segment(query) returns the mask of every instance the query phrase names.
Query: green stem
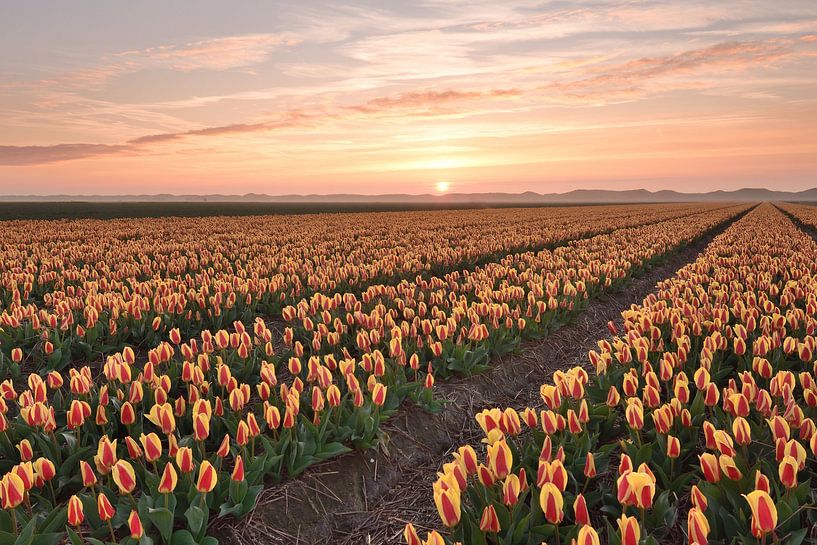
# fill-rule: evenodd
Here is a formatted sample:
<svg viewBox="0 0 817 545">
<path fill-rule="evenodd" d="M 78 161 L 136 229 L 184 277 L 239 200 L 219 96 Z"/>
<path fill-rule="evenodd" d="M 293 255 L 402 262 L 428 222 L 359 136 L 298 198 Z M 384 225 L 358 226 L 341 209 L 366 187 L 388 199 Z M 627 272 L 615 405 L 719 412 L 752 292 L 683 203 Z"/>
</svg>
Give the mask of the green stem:
<svg viewBox="0 0 817 545">
<path fill-rule="evenodd" d="M 116 539 L 113 527 L 111 522 L 109 518 L 106 522 L 112 539 L 112 543 L 116 543 Z"/>
<path fill-rule="evenodd" d="M 17 536 L 17 529 L 16 512 L 16 508 L 14 508 L 9 511 L 10 515 L 12 528 L 12 532 L 15 537 Z"/>
</svg>

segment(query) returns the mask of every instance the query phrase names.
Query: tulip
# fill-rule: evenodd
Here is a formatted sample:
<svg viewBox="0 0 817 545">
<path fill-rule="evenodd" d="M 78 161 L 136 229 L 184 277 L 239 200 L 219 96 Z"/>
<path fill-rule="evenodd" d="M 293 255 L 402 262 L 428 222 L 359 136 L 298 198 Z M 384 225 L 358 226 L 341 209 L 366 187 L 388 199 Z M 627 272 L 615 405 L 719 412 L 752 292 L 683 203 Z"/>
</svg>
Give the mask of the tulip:
<svg viewBox="0 0 817 545">
<path fill-rule="evenodd" d="M 595 460 L 594 455 L 589 451 L 586 456 L 583 472 L 586 478 L 591 478 L 595 477 L 597 473 L 595 464 Z"/>
<path fill-rule="evenodd" d="M 136 417 L 135 411 L 132 405 L 129 401 L 125 401 L 122 405 L 120 409 L 120 421 L 123 425 L 128 426 L 132 425 L 135 421 Z"/>
<path fill-rule="evenodd" d="M 461 461 L 468 475 L 472 475 L 477 472 L 478 464 L 477 456 L 475 450 L 469 444 L 464 446 L 460 447 L 455 455 L 456 458 Z"/>
<path fill-rule="evenodd" d="M 580 529 L 577 536 L 576 541 L 576 545 L 599 545 L 600 541 L 599 537 L 596 531 L 590 525 L 584 524 Z"/>
<path fill-rule="evenodd" d="M 747 420 L 742 417 L 736 417 L 733 422 L 732 428 L 735 441 L 740 445 L 745 446 L 751 443 L 752 439 L 750 426 Z"/>
<path fill-rule="evenodd" d="M 632 505 L 641 509 L 645 509 L 651 507 L 655 491 L 655 480 L 650 474 L 640 471 L 632 471 L 619 477 L 617 482 L 618 496 L 619 502 L 623 505 Z"/>
<path fill-rule="evenodd" d="M 193 421 L 194 433 L 194 437 L 196 441 L 203 441 L 208 438 L 210 430 L 210 417 L 206 413 L 202 413 L 195 416 Z"/>
<path fill-rule="evenodd" d="M 512 453 L 507 443 L 503 438 L 493 444 L 487 446 L 487 464 L 490 471 L 496 479 L 503 479 L 509 474 L 513 460 Z"/>
<path fill-rule="evenodd" d="M 135 540 L 140 540 L 144 534 L 144 531 L 141 520 L 136 510 L 132 510 L 128 518 L 128 526 L 130 533 L 131 537 Z"/>
<path fill-rule="evenodd" d="M 423 545 L 422 541 L 417 533 L 415 528 L 411 523 L 407 523 L 405 527 L 403 533 L 404 539 L 407 545 Z"/>
<path fill-rule="evenodd" d="M 119 489 L 121 494 L 126 495 L 131 493 L 136 488 L 136 480 L 133 467 L 126 460 L 119 460 L 113 467 L 111 471 L 113 479 Z"/>
<path fill-rule="evenodd" d="M 622 513 L 621 519 L 618 519 L 618 524 L 620 532 L 620 541 L 621 545 L 638 545 L 639 541 L 640 541 L 641 529 L 636 517 L 629 517 Z"/>
<path fill-rule="evenodd" d="M 21 461 L 26 462 L 32 460 L 33 456 L 33 449 L 29 440 L 24 438 L 16 447 L 20 453 Z"/>
<path fill-rule="evenodd" d="M 644 417 L 642 404 L 638 398 L 629 398 L 627 401 L 627 407 L 625 411 L 626 420 L 630 428 L 634 430 L 642 430 L 644 423 Z"/>
<path fill-rule="evenodd" d="M 779 465 L 779 477 L 780 481 L 788 490 L 796 487 L 798 483 L 797 475 L 799 466 L 798 462 L 793 456 L 785 456 Z"/>
<path fill-rule="evenodd" d="M 103 521 L 108 521 L 113 518 L 116 512 L 115 509 L 105 494 L 101 493 L 97 497 L 97 508 L 99 517 Z"/>
<path fill-rule="evenodd" d="M 244 480 L 245 476 L 245 472 L 243 459 L 241 455 L 237 455 L 235 462 L 235 465 L 231 477 L 232 481 L 240 482 Z"/>
<path fill-rule="evenodd" d="M 697 485 L 693 485 L 690 492 L 691 500 L 693 506 L 697 508 L 702 512 L 706 510 L 708 505 L 708 502 L 705 495 L 701 492 Z"/>
<path fill-rule="evenodd" d="M 492 487 L 496 480 L 491 471 L 488 467 L 481 463 L 478 467 L 477 472 L 478 480 L 486 487 Z"/>
<path fill-rule="evenodd" d="M 498 533 L 501 529 L 500 523 L 496 512 L 492 504 L 484 508 L 480 521 L 479 527 L 482 532 L 489 533 Z"/>
<path fill-rule="evenodd" d="M 619 475 L 624 475 L 622 474 L 628 473 L 633 470 L 633 464 L 631 458 L 627 454 L 621 453 L 620 460 L 618 468 Z"/>
<path fill-rule="evenodd" d="M 155 433 L 152 432 L 146 435 L 141 433 L 140 440 L 144 448 L 145 459 L 149 462 L 154 462 L 162 456 L 162 447 L 160 439 Z"/>
<path fill-rule="evenodd" d="M 706 517 L 701 510 L 693 506 L 688 513 L 688 536 L 690 544 L 696 543 L 700 545 L 705 545 L 708 540 L 708 535 L 710 531 L 710 526 Z"/>
<path fill-rule="evenodd" d="M 719 466 L 722 473 L 724 475 L 731 480 L 735 481 L 742 479 L 742 473 L 737 467 L 733 457 L 723 454 L 718 459 Z"/>
<path fill-rule="evenodd" d="M 503 484 L 503 503 L 509 507 L 513 507 L 517 502 L 521 487 L 519 477 L 514 474 L 509 474 L 506 478 Z"/>
<path fill-rule="evenodd" d="M 219 447 L 216 452 L 217 456 L 223 459 L 229 454 L 230 450 L 230 437 L 229 433 L 225 433 L 225 434 Z"/>
<path fill-rule="evenodd" d="M 542 487 L 540 493 L 540 504 L 546 519 L 552 524 L 557 525 L 562 522 L 564 515 L 563 508 L 564 500 L 561 492 L 553 483 L 547 482 Z"/>
<path fill-rule="evenodd" d="M 676 436 L 667 435 L 667 456 L 672 459 L 678 458 L 680 456 L 681 450 L 680 440 Z"/>
<path fill-rule="evenodd" d="M 56 468 L 51 460 L 41 457 L 35 461 L 34 466 L 38 476 L 44 480 L 42 481 L 49 481 L 56 476 Z"/>
<path fill-rule="evenodd" d="M 84 423 L 87 415 L 85 410 L 87 406 L 88 415 L 90 412 L 90 406 L 85 402 L 77 400 L 72 400 L 70 407 L 66 414 L 67 424 L 70 429 L 75 429 L 81 427 Z"/>
<path fill-rule="evenodd" d="M 459 488 L 456 486 L 449 486 L 445 480 L 442 478 L 436 481 L 433 485 L 433 497 L 441 520 L 444 525 L 449 528 L 454 526 L 459 522 L 461 514 L 461 497 Z"/>
<path fill-rule="evenodd" d="M 388 387 L 380 383 L 376 383 L 372 391 L 372 400 L 373 404 L 381 408 L 385 402 L 387 393 Z"/>
<path fill-rule="evenodd" d="M 426 541 L 425 540 L 424 545 L 446 545 L 443 537 L 436 531 L 432 530 L 432 531 L 428 533 Z"/>
<path fill-rule="evenodd" d="M 158 486 L 158 491 L 163 494 L 168 494 L 174 491 L 178 481 L 178 477 L 176 471 L 171 463 L 166 463 Z"/>
<path fill-rule="evenodd" d="M 217 483 L 217 473 L 214 467 L 206 459 L 200 464 L 198 479 L 196 485 L 197 490 L 201 493 L 204 494 L 211 492 L 215 487 Z"/>
<path fill-rule="evenodd" d="M 766 534 L 772 532 L 777 525 L 777 511 L 776 506 L 767 492 L 758 490 L 743 495 L 749 504 L 752 513 L 751 528 L 752 533 L 756 538 L 760 538 Z"/>
<path fill-rule="evenodd" d="M 705 479 L 709 482 L 715 483 L 720 481 L 720 468 L 718 460 L 714 454 L 709 453 L 705 453 L 699 456 L 700 466 L 703 472 Z"/>
<path fill-rule="evenodd" d="M 575 518 L 577 524 L 583 524 L 587 525 L 590 524 L 590 520 L 589 513 L 584 495 L 580 493 L 577 496 L 574 502 L 573 507 Z"/>
<path fill-rule="evenodd" d="M 93 471 L 92 467 L 86 461 L 82 460 L 80 462 L 80 470 L 83 482 L 83 486 L 91 488 L 96 484 L 97 480 L 96 476 Z"/>
<path fill-rule="evenodd" d="M 20 476 L 13 472 L 8 472 L 0 481 L 0 499 L 2 502 L 2 508 L 8 510 L 13 510 L 24 501 L 26 492 L 25 484 Z"/>
<path fill-rule="evenodd" d="M 76 495 L 72 495 L 69 500 L 68 505 L 68 521 L 71 526 L 78 527 L 84 522 L 84 508 L 82 502 Z"/>
<path fill-rule="evenodd" d="M 134 439 L 129 436 L 125 436 L 125 442 L 129 455 L 132 460 L 139 460 L 143 455 L 142 449 L 139 445 Z"/>
<path fill-rule="evenodd" d="M 192 451 L 190 447 L 180 447 L 176 454 L 176 462 L 179 468 L 182 473 L 189 473 L 193 471 L 193 455 Z"/>
</svg>

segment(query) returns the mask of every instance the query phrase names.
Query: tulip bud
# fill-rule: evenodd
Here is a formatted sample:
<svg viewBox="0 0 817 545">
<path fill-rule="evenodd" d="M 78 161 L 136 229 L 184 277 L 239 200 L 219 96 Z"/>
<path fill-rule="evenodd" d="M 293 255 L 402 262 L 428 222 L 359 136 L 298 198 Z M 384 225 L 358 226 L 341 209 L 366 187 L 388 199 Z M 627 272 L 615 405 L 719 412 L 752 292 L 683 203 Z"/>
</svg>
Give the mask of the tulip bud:
<svg viewBox="0 0 817 545">
<path fill-rule="evenodd" d="M 791 456 L 785 456 L 779 465 L 779 477 L 780 481 L 788 490 L 796 487 L 798 483 L 797 474 L 799 465 L 796 459 Z"/>
<path fill-rule="evenodd" d="M 590 525 L 584 524 L 580 529 L 577 536 L 576 541 L 576 545 L 600 545 L 600 540 L 598 534 Z"/>
<path fill-rule="evenodd" d="M 720 481 L 720 472 L 718 460 L 713 453 L 705 453 L 699 456 L 700 466 L 706 480 L 709 482 L 715 483 Z"/>
<path fill-rule="evenodd" d="M 480 521 L 479 527 L 482 532 L 489 533 L 498 533 L 501 529 L 497 514 L 493 506 L 489 504 L 488 506 L 484 508 Z"/>
<path fill-rule="evenodd" d="M 215 469 L 208 460 L 203 460 L 199 468 L 199 474 L 196 486 L 197 490 L 201 493 L 209 493 L 214 489 L 217 483 L 217 474 Z"/>
<path fill-rule="evenodd" d="M 756 538 L 760 538 L 766 534 L 772 532 L 777 525 L 777 510 L 775 505 L 768 493 L 758 490 L 743 495 L 749 504 L 752 514 L 751 529 L 752 533 Z"/>
<path fill-rule="evenodd" d="M 404 539 L 407 545 L 423 545 L 423 543 L 412 524 L 408 523 L 405 527 L 403 533 Z"/>
<path fill-rule="evenodd" d="M 179 468 L 182 473 L 189 473 L 193 471 L 193 459 L 192 450 L 188 447 L 180 447 L 176 454 L 176 462 Z"/>
<path fill-rule="evenodd" d="M 595 459 L 593 453 L 587 452 L 586 458 L 583 472 L 586 478 L 594 478 L 597 474 L 595 463 Z"/>
<path fill-rule="evenodd" d="M 503 438 L 493 444 L 487 446 L 487 457 L 488 467 L 493 475 L 497 479 L 503 479 L 509 474 L 513 461 L 511 450 Z"/>
<path fill-rule="evenodd" d="M 166 463 L 158 487 L 158 492 L 165 494 L 171 493 L 174 491 L 178 481 L 177 473 L 171 463 Z"/>
<path fill-rule="evenodd" d="M 618 520 L 618 524 L 620 532 L 620 541 L 621 545 L 637 545 L 640 541 L 641 530 L 636 517 L 629 517 L 623 514 L 622 517 Z"/>
<path fill-rule="evenodd" d="M 231 477 L 232 481 L 240 482 L 244 480 L 245 474 L 244 467 L 244 463 L 241 455 L 237 455 L 235 462 L 235 465 Z"/>
<path fill-rule="evenodd" d="M 76 495 L 72 495 L 69 500 L 68 505 L 68 521 L 71 526 L 78 527 L 84 522 L 84 508 L 82 502 Z"/>
<path fill-rule="evenodd" d="M 113 467 L 111 471 L 114 481 L 117 485 L 121 494 L 129 494 L 136 488 L 136 480 L 133 467 L 126 460 L 119 460 Z"/>
<path fill-rule="evenodd" d="M 86 461 L 82 460 L 80 462 L 80 469 L 84 487 L 92 487 L 96 484 L 97 480 L 92 468 Z"/>
<path fill-rule="evenodd" d="M 0 481 L 0 500 L 2 503 L 2 508 L 8 510 L 16 508 L 24 501 L 26 493 L 26 487 L 21 477 L 17 474 L 13 472 L 8 472 Z"/>
<path fill-rule="evenodd" d="M 540 502 L 541 508 L 545 516 L 546 520 L 552 524 L 560 524 L 564 517 L 563 506 L 564 501 L 561 491 L 552 483 L 547 482 L 542 487 L 540 493 Z"/>
<path fill-rule="evenodd" d="M 702 512 L 707 509 L 708 503 L 706 496 L 701 492 L 697 485 L 693 485 L 690 493 L 692 505 L 697 508 Z"/>
<path fill-rule="evenodd" d="M 97 503 L 98 515 L 102 521 L 107 521 L 113 518 L 116 512 L 115 509 L 107 497 L 104 493 L 100 493 L 97 497 Z"/>
<path fill-rule="evenodd" d="M 144 534 L 144 530 L 142 525 L 141 520 L 136 510 L 132 510 L 128 518 L 128 525 L 131 537 L 135 540 L 140 540 Z"/>
<path fill-rule="evenodd" d="M 577 524 L 590 525 L 590 520 L 589 513 L 584 495 L 580 493 L 576 498 L 573 505 L 575 520 Z"/>
<path fill-rule="evenodd" d="M 674 459 L 680 457 L 681 447 L 680 442 L 678 438 L 671 435 L 667 435 L 667 457 Z"/>
<path fill-rule="evenodd" d="M 449 528 L 454 526 L 459 522 L 461 514 L 461 497 L 458 485 L 450 486 L 444 477 L 437 480 L 433 485 L 433 497 L 441 520 L 444 525 Z"/>
<path fill-rule="evenodd" d="M 697 543 L 702 544 L 707 543 L 710 530 L 710 526 L 706 517 L 702 511 L 695 507 L 690 509 L 688 516 L 688 535 L 690 543 Z"/>
</svg>

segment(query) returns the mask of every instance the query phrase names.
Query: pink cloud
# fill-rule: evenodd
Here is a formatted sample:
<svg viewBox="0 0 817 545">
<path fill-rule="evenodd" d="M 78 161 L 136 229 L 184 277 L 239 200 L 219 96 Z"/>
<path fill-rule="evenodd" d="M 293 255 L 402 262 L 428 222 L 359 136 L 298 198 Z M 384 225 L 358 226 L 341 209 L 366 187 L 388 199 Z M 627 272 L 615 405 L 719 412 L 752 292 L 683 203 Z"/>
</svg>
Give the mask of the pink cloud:
<svg viewBox="0 0 817 545">
<path fill-rule="evenodd" d="M 663 78 L 696 73 L 707 70 L 742 70 L 752 66 L 765 65 L 803 53 L 795 50 L 790 40 L 769 40 L 757 42 L 730 42 L 717 44 L 712 46 L 659 57 L 644 57 L 619 63 L 598 65 L 587 71 L 586 77 L 564 82 L 557 82 L 539 87 L 539 90 L 564 98 L 599 100 L 618 97 L 637 96 L 643 94 L 651 82 Z"/>
<path fill-rule="evenodd" d="M 224 70 L 263 63 L 268 59 L 272 51 L 280 47 L 297 45 L 301 41 L 290 36 L 273 34 L 254 34 L 219 38 L 190 43 L 180 46 L 163 46 L 122 53 L 118 56 L 138 65 L 155 63 L 175 70 L 188 71 L 204 69 L 209 70 Z"/>
</svg>

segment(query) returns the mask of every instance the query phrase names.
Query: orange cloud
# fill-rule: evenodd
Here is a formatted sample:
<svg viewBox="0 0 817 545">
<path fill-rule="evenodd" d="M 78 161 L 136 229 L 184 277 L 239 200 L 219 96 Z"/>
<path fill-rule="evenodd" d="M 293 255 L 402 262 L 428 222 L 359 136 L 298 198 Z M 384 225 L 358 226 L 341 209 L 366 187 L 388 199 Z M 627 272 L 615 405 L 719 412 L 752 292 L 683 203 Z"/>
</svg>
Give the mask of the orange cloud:
<svg viewBox="0 0 817 545">
<path fill-rule="evenodd" d="M 396 95 L 377 98 L 368 101 L 362 104 L 346 107 L 348 109 L 364 113 L 378 113 L 398 109 L 434 106 L 444 103 L 489 98 L 508 98 L 522 95 L 522 90 L 510 88 L 508 89 L 496 89 L 484 91 L 459 91 L 450 89 L 442 91 L 425 90 L 402 93 Z"/>
</svg>

